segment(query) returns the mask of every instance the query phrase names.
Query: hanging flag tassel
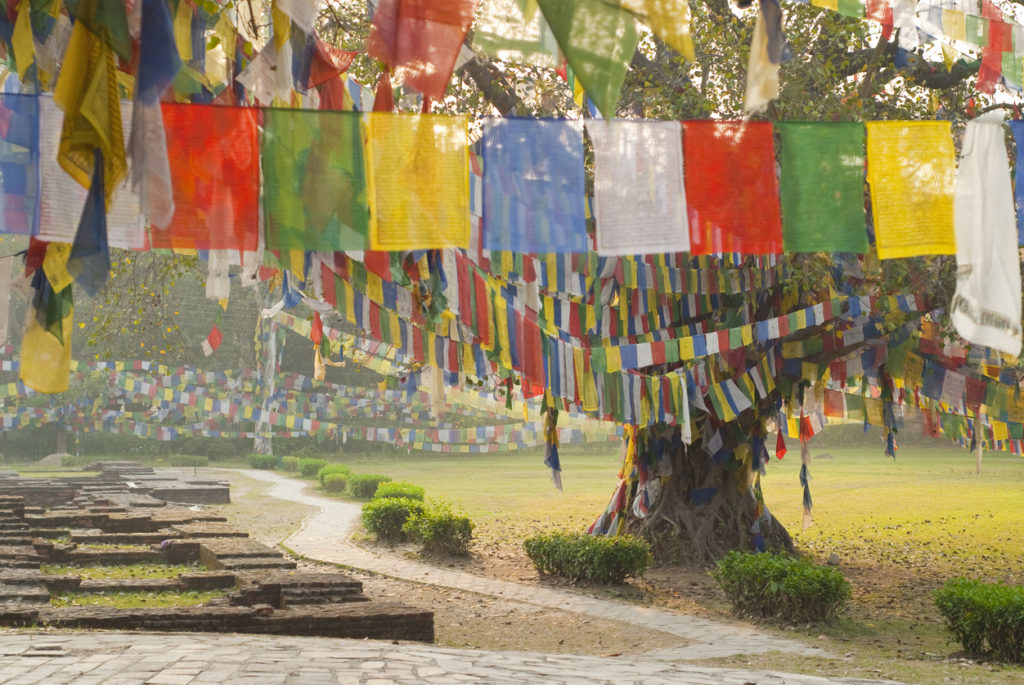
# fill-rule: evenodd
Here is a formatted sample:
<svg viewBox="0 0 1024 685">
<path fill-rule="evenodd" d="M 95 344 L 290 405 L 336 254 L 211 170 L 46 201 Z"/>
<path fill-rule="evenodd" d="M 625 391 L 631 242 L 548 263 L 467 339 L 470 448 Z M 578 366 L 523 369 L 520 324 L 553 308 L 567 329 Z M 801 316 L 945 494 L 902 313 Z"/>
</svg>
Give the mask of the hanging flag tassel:
<svg viewBox="0 0 1024 685">
<path fill-rule="evenodd" d="M 557 428 L 558 410 L 553 407 L 548 407 L 545 413 L 544 431 L 545 435 L 545 453 L 544 464 L 550 468 L 553 482 L 556 488 L 562 492 L 561 469 L 558 451 L 559 438 Z"/>
<path fill-rule="evenodd" d="M 216 325 L 214 325 L 208 335 L 206 339 L 202 341 L 201 346 L 205 356 L 209 356 L 220 347 L 223 338 L 222 334 Z"/>
<path fill-rule="evenodd" d="M 810 474 L 809 471 L 810 456 L 808 443 L 805 441 L 801 441 L 801 468 L 799 476 L 800 483 L 803 488 L 803 529 L 805 530 L 813 524 L 813 519 L 811 514 L 812 506 L 812 500 L 809 487 Z"/>
</svg>

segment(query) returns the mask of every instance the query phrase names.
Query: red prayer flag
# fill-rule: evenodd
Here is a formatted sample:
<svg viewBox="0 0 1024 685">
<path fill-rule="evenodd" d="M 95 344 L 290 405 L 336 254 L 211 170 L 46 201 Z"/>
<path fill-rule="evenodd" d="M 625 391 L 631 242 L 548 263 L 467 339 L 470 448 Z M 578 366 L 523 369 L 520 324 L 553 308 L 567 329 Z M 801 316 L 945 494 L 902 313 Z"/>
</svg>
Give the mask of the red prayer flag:
<svg viewBox="0 0 1024 685">
<path fill-rule="evenodd" d="M 685 181 L 691 239 L 691 255 L 701 255 L 736 252 L 747 254 L 780 254 L 782 250 L 781 214 L 772 125 L 768 122 L 726 122 L 710 121 L 684 121 L 684 149 Z"/>
<path fill-rule="evenodd" d="M 383 62 L 399 78 L 399 82 L 431 99 L 437 100 L 443 97 L 461 47 L 475 15 L 477 0 L 380 0 L 374 13 L 373 23 L 367 43 L 367 53 Z"/>
<path fill-rule="evenodd" d="M 164 230 L 152 230 L 152 248 L 256 250 L 258 241 L 259 180 L 257 110 L 250 108 L 190 104 L 162 103 L 162 107 L 174 193 L 175 213 L 169 226 Z"/>
</svg>

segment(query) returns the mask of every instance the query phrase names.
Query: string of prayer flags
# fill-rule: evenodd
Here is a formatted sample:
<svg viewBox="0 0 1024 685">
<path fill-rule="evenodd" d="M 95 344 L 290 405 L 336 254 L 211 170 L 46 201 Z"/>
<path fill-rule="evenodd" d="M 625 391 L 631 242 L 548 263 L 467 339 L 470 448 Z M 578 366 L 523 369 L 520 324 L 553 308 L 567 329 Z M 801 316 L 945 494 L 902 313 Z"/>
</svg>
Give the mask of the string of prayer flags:
<svg viewBox="0 0 1024 685">
<path fill-rule="evenodd" d="M 594 199 L 595 203 L 597 253 L 605 255 L 628 255 L 680 252 L 690 251 L 689 231 L 687 227 L 681 132 L 679 122 L 665 122 L 610 120 L 590 120 L 587 125 L 587 132 L 593 142 L 595 161 Z"/>
<path fill-rule="evenodd" d="M 933 121 L 878 121 L 866 123 L 868 175 L 878 254 L 881 259 L 899 258 L 923 255 L 955 254 L 956 248 L 953 227 L 953 189 L 955 173 L 955 155 L 949 122 Z"/>
<path fill-rule="evenodd" d="M 1001 113 L 996 110 L 968 123 L 955 188 L 955 224 L 957 251 L 957 286 L 950 308 L 952 322 L 959 335 L 971 343 L 997 349 L 1015 357 L 1021 353 L 1021 289 L 1020 260 L 1016 244 L 1014 212 Z"/>
<path fill-rule="evenodd" d="M 633 14 L 614 3 L 591 0 L 536 0 L 557 40 L 561 50 L 580 83 L 605 118 L 613 118 L 622 85 L 639 41 L 639 34 Z"/>
<path fill-rule="evenodd" d="M 502 118 L 489 118 L 484 121 L 483 154 L 483 245 L 484 249 L 531 253 L 587 252 L 588 247 L 585 210 L 583 129 L 581 121 Z"/>
<path fill-rule="evenodd" d="M 38 239 L 48 242 L 72 243 L 75 239 L 84 208 L 90 193 L 87 186 L 83 187 L 61 169 L 58 163 L 58 153 L 61 140 L 61 125 L 62 115 L 51 96 L 45 94 L 38 96 L 40 135 L 40 219 L 38 229 Z M 107 241 L 111 247 L 134 250 L 145 250 L 147 246 L 145 223 L 136 197 L 122 184 L 114 190 L 106 211 Z M 120 102 L 123 121 L 133 122 L 131 101 Z M 131 133 L 121 131 L 126 139 Z M 104 176 L 105 185 L 110 185 Z"/>
<path fill-rule="evenodd" d="M 38 201 L 40 170 L 39 126 L 39 102 L 37 97 L 30 95 L 0 94 L 0 185 L 0 233 L 27 235 L 36 233 L 38 226 Z"/>
<path fill-rule="evenodd" d="M 352 112 L 323 112 L 314 110 L 268 109 L 265 113 L 261 150 L 263 174 L 266 248 L 273 250 L 334 251 L 363 250 L 368 247 L 369 214 L 362 148 L 361 114 Z"/>
<path fill-rule="evenodd" d="M 388 112 L 367 113 L 367 142 L 366 159 L 370 213 L 370 241 L 372 249 L 393 251 L 468 247 L 470 233 L 468 120 L 466 116 L 422 115 L 401 115 Z"/>
<path fill-rule="evenodd" d="M 258 244 L 259 173 L 257 124 L 259 111 L 249 108 L 169 103 L 163 103 L 162 108 L 167 137 L 169 161 L 173 179 L 175 212 L 167 229 L 151 231 L 153 248 L 192 249 L 225 249 L 256 251 Z"/>
<path fill-rule="evenodd" d="M 703 255 L 732 252 L 767 254 L 779 254 L 782 250 L 782 233 L 772 124 L 767 122 L 726 122 L 708 121 L 684 121 L 684 158 L 686 166 L 685 184 L 689 218 L 691 255 Z"/>
<path fill-rule="evenodd" d="M 784 250 L 788 253 L 799 252 L 842 252 L 865 253 L 868 249 L 864 207 L 864 153 L 865 137 L 863 125 L 859 123 L 776 122 L 775 127 L 780 137 L 780 184 Z"/>
<path fill-rule="evenodd" d="M 377 3 L 366 48 L 368 54 L 384 63 L 403 85 L 421 93 L 426 97 L 437 100 L 443 97 L 458 55 L 475 15 L 477 0 L 381 0 Z"/>
<path fill-rule="evenodd" d="M 474 50 L 502 61 L 553 69 L 559 65 L 559 50 L 557 41 L 540 10 L 536 0 L 483 0 L 473 38 Z"/>
</svg>

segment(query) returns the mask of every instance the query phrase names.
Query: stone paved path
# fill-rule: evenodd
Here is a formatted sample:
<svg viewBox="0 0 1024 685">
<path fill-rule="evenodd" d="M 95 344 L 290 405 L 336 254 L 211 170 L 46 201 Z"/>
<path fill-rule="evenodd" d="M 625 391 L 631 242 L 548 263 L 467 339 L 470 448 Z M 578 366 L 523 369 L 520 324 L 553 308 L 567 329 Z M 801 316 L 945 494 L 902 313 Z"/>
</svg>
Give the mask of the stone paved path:
<svg viewBox="0 0 1024 685">
<path fill-rule="evenodd" d="M 571 592 L 503 581 L 435 567 L 392 556 L 380 555 L 351 543 L 349 539 L 360 518 L 361 504 L 302 493 L 308 483 L 267 471 L 245 470 L 246 477 L 275 483 L 267 493 L 273 497 L 318 507 L 319 511 L 306 519 L 301 528 L 284 541 L 285 545 L 298 554 L 311 559 L 344 565 L 406 580 L 458 589 L 520 602 L 549 609 L 554 608 L 637 625 L 685 638 L 692 644 L 665 651 L 665 657 L 674 660 L 700 659 L 776 651 L 808 656 L 830 656 L 826 651 L 795 641 L 769 635 L 744 627 L 618 602 L 594 598 Z"/>
<path fill-rule="evenodd" d="M 839 680 L 762 671 L 708 668 L 634 657 L 618 658 L 447 649 L 418 644 L 312 638 L 201 634 L 55 633 L 33 634 L 0 632 L 0 682 L 4 685 L 200 685 L 207 682 L 228 685 L 322 685 L 340 683 L 379 685 L 390 683 L 477 683 L 541 685 L 551 683 L 610 684 L 614 685 L 672 683 L 703 685 L 822 685 L 837 683 L 844 685 L 880 685 L 883 681 Z"/>
</svg>

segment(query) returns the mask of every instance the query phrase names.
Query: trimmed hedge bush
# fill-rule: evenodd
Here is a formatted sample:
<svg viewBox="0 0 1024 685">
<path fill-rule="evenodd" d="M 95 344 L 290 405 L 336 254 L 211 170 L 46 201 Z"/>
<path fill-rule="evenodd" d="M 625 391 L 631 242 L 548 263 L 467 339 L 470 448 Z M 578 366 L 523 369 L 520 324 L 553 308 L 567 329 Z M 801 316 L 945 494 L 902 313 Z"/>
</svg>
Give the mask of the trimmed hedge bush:
<svg viewBox="0 0 1024 685">
<path fill-rule="evenodd" d="M 422 513 L 424 506 L 420 501 L 404 498 L 387 498 L 371 501 L 364 505 L 362 511 L 362 517 L 365 529 L 381 540 L 394 541 L 404 540 L 406 536 L 403 528 L 410 516 Z"/>
<path fill-rule="evenodd" d="M 948 581 L 934 593 L 935 603 L 945 622 L 946 628 L 970 655 L 989 656 L 1001 661 L 1019 663 L 1024 661 L 1024 587 L 999 584 L 990 584 L 958 577 Z"/>
<path fill-rule="evenodd" d="M 300 458 L 298 461 L 298 469 L 301 476 L 305 478 L 316 478 L 318 473 L 321 468 L 328 464 L 328 460 L 316 458 Z"/>
<path fill-rule="evenodd" d="M 640 577 L 653 560 L 649 545 L 644 539 L 629 535 L 613 537 L 596 536 L 580 533 L 553 533 L 536 535 L 524 541 L 525 551 L 540 573 L 560 576 L 576 581 L 582 580 L 599 583 L 622 583 L 628 576 Z"/>
<path fill-rule="evenodd" d="M 209 462 L 209 458 L 204 455 L 196 455 L 176 454 L 169 457 L 170 465 L 176 467 L 193 467 L 208 466 Z"/>
<path fill-rule="evenodd" d="M 733 551 L 721 559 L 712 574 L 737 612 L 746 615 L 774 620 L 785 623 L 814 623 L 831 621 L 840 611 L 851 596 L 850 585 L 838 570 L 786 555 L 770 553 L 750 553 Z"/>
<path fill-rule="evenodd" d="M 336 472 L 326 474 L 321 480 L 323 489 L 331 493 L 341 493 L 345 491 L 347 483 L 348 477 L 347 473 Z"/>
<path fill-rule="evenodd" d="M 394 498 L 406 498 L 413 499 L 423 502 L 425 497 L 425 489 L 407 482 L 382 482 L 378 487 L 373 496 L 373 499 Z"/>
<path fill-rule="evenodd" d="M 350 492 L 353 496 L 361 498 L 369 499 L 373 497 L 381 483 L 390 482 L 391 478 L 387 476 L 376 474 L 350 474 L 348 483 Z"/>
<path fill-rule="evenodd" d="M 474 524 L 467 516 L 453 512 L 449 504 L 442 501 L 435 501 L 418 512 L 412 512 L 403 528 L 404 534 L 422 544 L 424 552 L 456 555 L 468 555 Z M 384 498 L 376 501 L 380 502 L 401 501 Z"/>
<path fill-rule="evenodd" d="M 287 456 L 282 458 L 282 467 L 284 471 L 291 472 L 298 472 L 299 468 L 298 464 L 299 458 L 294 456 Z"/>
<path fill-rule="evenodd" d="M 321 467 L 317 472 L 316 476 L 320 483 L 321 487 L 326 488 L 325 477 L 331 474 L 342 474 L 347 476 L 351 473 L 349 467 L 342 464 L 330 464 L 330 463 Z"/>
<path fill-rule="evenodd" d="M 261 454 L 251 453 L 248 458 L 249 463 L 252 468 L 259 469 L 274 470 L 278 462 L 278 458 L 274 455 L 270 454 Z"/>
</svg>

